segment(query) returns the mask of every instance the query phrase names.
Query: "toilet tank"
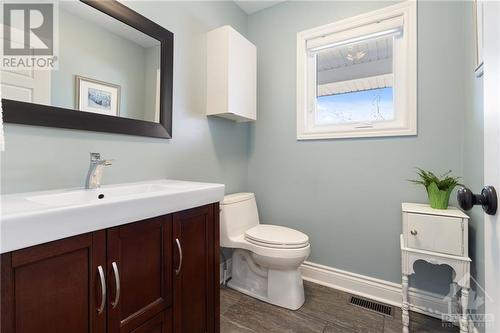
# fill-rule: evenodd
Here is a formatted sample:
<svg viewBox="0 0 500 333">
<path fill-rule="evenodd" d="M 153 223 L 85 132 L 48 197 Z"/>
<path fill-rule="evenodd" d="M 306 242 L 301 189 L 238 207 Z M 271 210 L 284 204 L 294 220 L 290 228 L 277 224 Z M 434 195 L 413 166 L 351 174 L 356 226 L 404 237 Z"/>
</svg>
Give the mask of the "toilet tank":
<svg viewBox="0 0 500 333">
<path fill-rule="evenodd" d="M 234 240 L 239 236 L 243 235 L 248 229 L 259 224 L 259 220 L 255 197 L 253 193 L 233 193 L 225 196 L 220 206 L 221 207 L 220 218 L 220 245 L 223 247 L 233 247 Z"/>
</svg>

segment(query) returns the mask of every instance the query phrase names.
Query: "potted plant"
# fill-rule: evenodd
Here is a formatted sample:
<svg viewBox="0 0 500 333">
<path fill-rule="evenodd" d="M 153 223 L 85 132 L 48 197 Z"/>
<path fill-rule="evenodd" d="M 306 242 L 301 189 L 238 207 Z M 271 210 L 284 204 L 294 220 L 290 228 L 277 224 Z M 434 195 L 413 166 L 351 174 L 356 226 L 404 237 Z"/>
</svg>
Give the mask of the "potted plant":
<svg viewBox="0 0 500 333">
<path fill-rule="evenodd" d="M 427 191 L 430 207 L 437 209 L 447 209 L 449 203 L 449 199 L 452 191 L 457 185 L 461 185 L 459 182 L 460 177 L 455 177 L 450 175 L 452 171 L 451 170 L 438 177 L 434 173 L 430 171 L 426 171 L 420 168 L 416 168 L 418 169 L 417 173 L 420 178 L 419 180 L 411 180 L 412 183 L 424 185 Z"/>
</svg>

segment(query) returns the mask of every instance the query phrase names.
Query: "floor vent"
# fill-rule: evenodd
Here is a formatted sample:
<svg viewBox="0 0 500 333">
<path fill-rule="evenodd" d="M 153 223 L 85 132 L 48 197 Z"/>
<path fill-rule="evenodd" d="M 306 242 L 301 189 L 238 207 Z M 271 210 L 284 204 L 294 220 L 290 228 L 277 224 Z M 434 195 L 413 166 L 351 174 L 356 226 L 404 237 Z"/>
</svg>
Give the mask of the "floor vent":
<svg viewBox="0 0 500 333">
<path fill-rule="evenodd" d="M 390 306 L 355 296 L 351 296 L 350 299 L 349 303 L 352 305 L 366 309 L 370 311 L 378 313 L 383 315 L 392 317 L 393 315 L 393 308 Z"/>
</svg>

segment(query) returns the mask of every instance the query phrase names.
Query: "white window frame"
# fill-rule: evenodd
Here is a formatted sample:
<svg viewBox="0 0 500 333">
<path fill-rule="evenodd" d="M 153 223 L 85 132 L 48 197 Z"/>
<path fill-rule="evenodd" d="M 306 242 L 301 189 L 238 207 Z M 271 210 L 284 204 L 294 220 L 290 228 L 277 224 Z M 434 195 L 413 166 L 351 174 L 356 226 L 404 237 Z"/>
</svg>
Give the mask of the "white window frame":
<svg viewBox="0 0 500 333">
<path fill-rule="evenodd" d="M 400 136 L 417 135 L 417 5 L 416 1 L 411 0 L 374 11 L 297 33 L 297 140 L 304 140 L 348 138 L 365 137 Z M 370 31 L 370 27 L 393 19 L 402 20 L 403 36 L 395 40 L 393 54 L 393 71 L 394 79 L 393 92 L 395 117 L 393 121 L 367 123 L 357 123 L 322 126 L 314 126 L 314 121 L 316 102 L 316 71 L 308 71 L 312 66 L 311 61 L 315 62 L 315 57 L 310 57 L 306 42 L 320 38 L 325 38 L 325 44 L 330 43 L 332 38 L 341 39 L 343 35 L 348 36 L 357 31 Z"/>
</svg>

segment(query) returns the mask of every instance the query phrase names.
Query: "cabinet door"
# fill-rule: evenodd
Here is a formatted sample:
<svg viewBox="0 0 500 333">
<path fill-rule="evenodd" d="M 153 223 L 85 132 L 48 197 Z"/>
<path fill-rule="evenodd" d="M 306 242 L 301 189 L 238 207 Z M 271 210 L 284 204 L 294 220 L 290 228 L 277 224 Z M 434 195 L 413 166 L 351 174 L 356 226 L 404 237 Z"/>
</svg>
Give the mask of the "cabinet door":
<svg viewBox="0 0 500 333">
<path fill-rule="evenodd" d="M 125 332 L 130 332 L 170 306 L 172 297 L 172 285 L 171 272 L 172 262 L 171 249 L 172 227 L 171 216 L 167 215 L 113 228 L 107 230 L 108 242 L 108 253 L 107 257 L 108 275 L 108 332 L 112 333 Z"/>
<path fill-rule="evenodd" d="M 2 320 L 1 333 L 31 333 L 35 332 L 44 333 L 105 333 L 106 327 L 106 309 L 100 283 L 105 280 L 105 232 L 101 231 L 69 238 L 8 253 L 2 255 L 1 294 L 1 314 Z M 99 307 L 103 310 L 98 312 Z"/>
<path fill-rule="evenodd" d="M 171 307 L 165 311 L 159 314 L 152 319 L 143 324 L 136 329 L 135 329 L 130 333 L 169 333 L 173 332 L 172 329 L 172 318 Z"/>
<path fill-rule="evenodd" d="M 217 307 L 219 280 L 215 281 L 215 266 L 219 275 L 218 261 L 218 223 L 215 223 L 215 215 L 219 213 L 214 211 L 217 205 L 209 205 L 173 214 L 174 232 L 173 243 L 174 251 L 174 333 L 196 333 L 215 332 L 218 311 Z"/>
<path fill-rule="evenodd" d="M 408 247 L 418 249 L 460 256 L 464 256 L 464 225 L 463 220 L 459 218 L 421 214 L 416 214 L 406 213 L 407 228 L 403 231 L 407 239 L 407 243 Z"/>
</svg>

